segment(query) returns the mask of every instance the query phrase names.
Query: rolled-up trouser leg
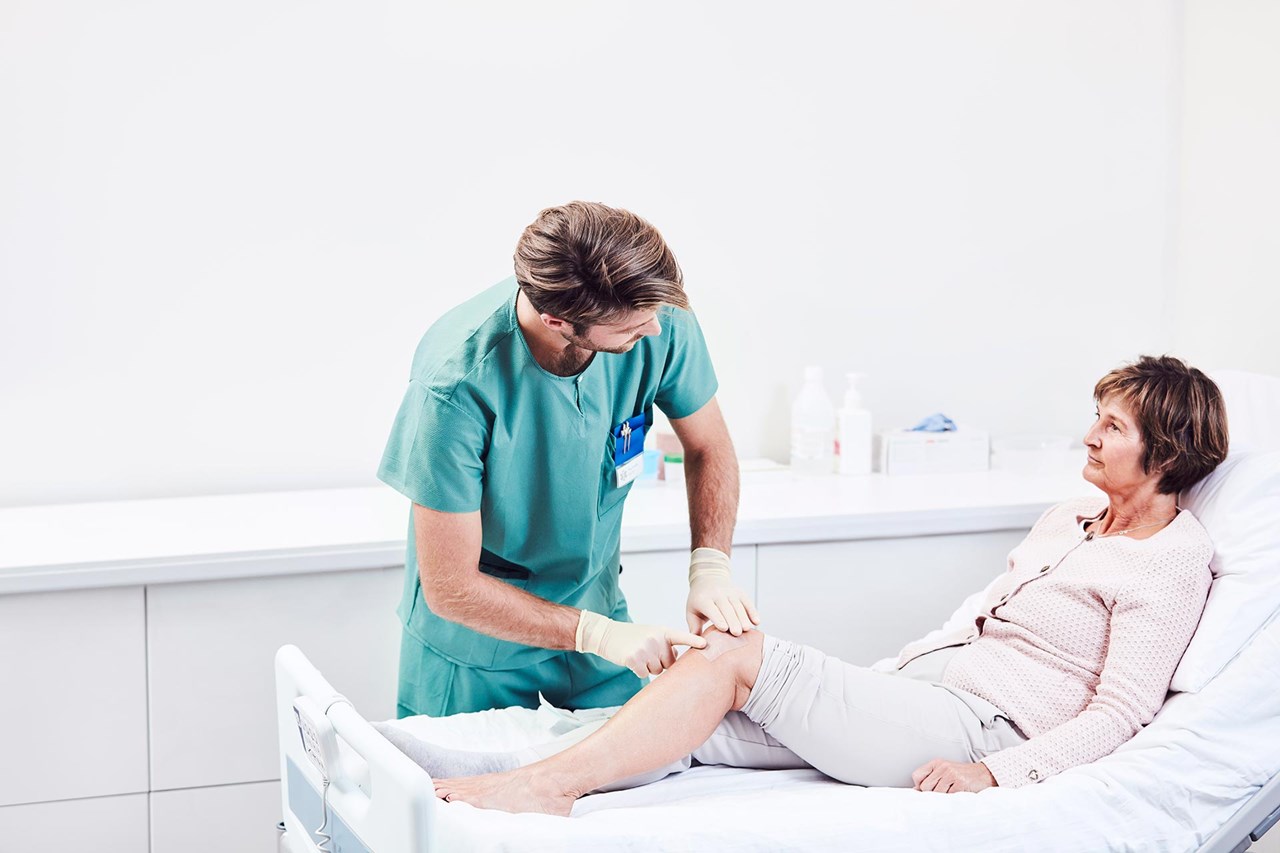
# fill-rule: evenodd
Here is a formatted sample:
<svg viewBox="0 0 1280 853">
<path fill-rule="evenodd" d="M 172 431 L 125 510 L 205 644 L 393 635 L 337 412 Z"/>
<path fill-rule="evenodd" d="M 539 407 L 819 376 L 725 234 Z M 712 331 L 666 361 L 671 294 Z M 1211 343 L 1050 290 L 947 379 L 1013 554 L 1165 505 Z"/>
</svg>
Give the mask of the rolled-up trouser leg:
<svg viewBox="0 0 1280 853">
<path fill-rule="evenodd" d="M 760 673 L 741 712 L 810 765 L 840 781 L 868 786 L 912 787 L 911 772 L 932 759 L 940 758 L 960 762 L 975 762 L 990 751 L 991 737 L 977 715 L 952 691 L 937 684 L 874 671 L 840 661 L 812 648 L 765 636 Z"/>
</svg>

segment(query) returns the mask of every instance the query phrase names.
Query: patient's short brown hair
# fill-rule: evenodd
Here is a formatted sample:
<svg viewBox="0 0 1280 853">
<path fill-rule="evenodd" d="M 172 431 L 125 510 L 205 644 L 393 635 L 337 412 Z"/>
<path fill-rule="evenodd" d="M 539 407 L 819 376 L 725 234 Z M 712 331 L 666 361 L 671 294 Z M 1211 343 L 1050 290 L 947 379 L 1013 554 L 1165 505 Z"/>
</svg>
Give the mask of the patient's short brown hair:
<svg viewBox="0 0 1280 853">
<path fill-rule="evenodd" d="M 1109 372 L 1095 385 L 1094 396 L 1097 402 L 1116 395 L 1134 412 L 1144 443 L 1143 470 L 1147 472 L 1160 469 L 1163 473 L 1157 485 L 1158 491 L 1165 494 L 1177 493 L 1193 485 L 1214 470 L 1226 457 L 1228 446 L 1228 422 L 1222 395 L 1216 384 L 1204 373 L 1171 356 L 1142 356 L 1137 362 Z"/>
<path fill-rule="evenodd" d="M 572 323 L 580 335 L 591 325 L 619 321 L 632 311 L 654 308 L 666 304 L 688 309 L 681 270 L 660 233 L 651 224 L 631 212 L 592 202 L 575 201 L 545 210 L 522 232 L 514 256 L 516 280 L 535 309 Z"/>
</svg>

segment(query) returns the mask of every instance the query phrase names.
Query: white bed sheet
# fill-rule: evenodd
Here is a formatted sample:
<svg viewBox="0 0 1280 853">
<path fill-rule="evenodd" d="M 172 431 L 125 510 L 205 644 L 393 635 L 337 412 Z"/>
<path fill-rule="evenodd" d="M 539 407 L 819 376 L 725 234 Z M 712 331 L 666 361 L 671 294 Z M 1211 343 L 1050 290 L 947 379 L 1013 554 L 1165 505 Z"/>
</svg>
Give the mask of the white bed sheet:
<svg viewBox="0 0 1280 853">
<path fill-rule="evenodd" d="M 1150 726 L 1108 758 L 1020 789 L 990 789 L 980 794 L 926 794 L 907 790 L 862 788 L 834 783 L 814 771 L 757 771 L 717 767 L 696 768 L 644 788 L 590 796 L 580 801 L 572 818 L 509 814 L 477 809 L 462 803 L 439 804 L 439 850 L 497 851 L 646 850 L 750 851 L 863 849 L 880 851 L 965 850 L 1000 851 L 1184 851 L 1196 849 L 1280 768 L 1280 621 L 1273 620 L 1227 668 L 1199 693 L 1174 695 Z M 470 749 L 507 749 L 547 739 L 560 711 L 509 709 L 440 719 L 414 718 L 398 722 L 408 731 L 435 742 Z"/>
</svg>

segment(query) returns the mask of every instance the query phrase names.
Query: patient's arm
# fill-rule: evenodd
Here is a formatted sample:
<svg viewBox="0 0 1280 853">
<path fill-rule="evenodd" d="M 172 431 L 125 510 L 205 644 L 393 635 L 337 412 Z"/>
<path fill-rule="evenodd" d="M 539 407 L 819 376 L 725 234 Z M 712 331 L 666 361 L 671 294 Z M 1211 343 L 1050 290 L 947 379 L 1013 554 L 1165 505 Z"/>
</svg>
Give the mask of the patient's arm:
<svg viewBox="0 0 1280 853">
<path fill-rule="evenodd" d="M 481 807 L 513 811 L 537 811 L 568 816 L 575 799 L 612 782 L 652 771 L 688 755 L 706 740 L 729 711 L 740 709 L 746 702 L 762 661 L 763 633 L 751 630 L 738 638 L 712 630 L 706 650 L 690 650 L 672 667 L 624 705 L 599 731 L 565 751 L 517 770 L 463 779 L 443 779 L 436 782 L 437 795 L 448 800 L 461 800 Z"/>
</svg>

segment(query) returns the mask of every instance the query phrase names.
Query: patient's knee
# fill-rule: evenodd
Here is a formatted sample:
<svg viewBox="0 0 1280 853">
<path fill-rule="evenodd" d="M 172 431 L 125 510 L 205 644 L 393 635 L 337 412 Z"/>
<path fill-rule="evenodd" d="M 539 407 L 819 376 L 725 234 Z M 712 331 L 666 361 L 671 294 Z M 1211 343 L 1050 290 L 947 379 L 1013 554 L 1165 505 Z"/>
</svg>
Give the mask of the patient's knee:
<svg viewBox="0 0 1280 853">
<path fill-rule="evenodd" d="M 701 651 L 708 661 L 714 661 L 728 652 L 734 651 L 748 645 L 750 632 L 745 632 L 740 636 L 734 636 L 713 627 L 703 634 L 707 642 L 706 648 Z"/>
<path fill-rule="evenodd" d="M 753 681 L 759 669 L 763 654 L 764 633 L 757 629 L 750 630 L 737 637 L 713 627 L 704 632 L 703 636 L 707 641 L 707 647 L 699 652 L 704 657 L 718 666 L 732 668 L 735 673 L 737 681 L 749 684 Z"/>
<path fill-rule="evenodd" d="M 763 655 L 763 633 L 757 629 L 748 631 L 737 637 L 712 627 L 703 634 L 707 641 L 707 647 L 696 652 L 727 674 L 734 686 L 733 710 L 740 709 L 745 702 L 759 672 Z"/>
</svg>

